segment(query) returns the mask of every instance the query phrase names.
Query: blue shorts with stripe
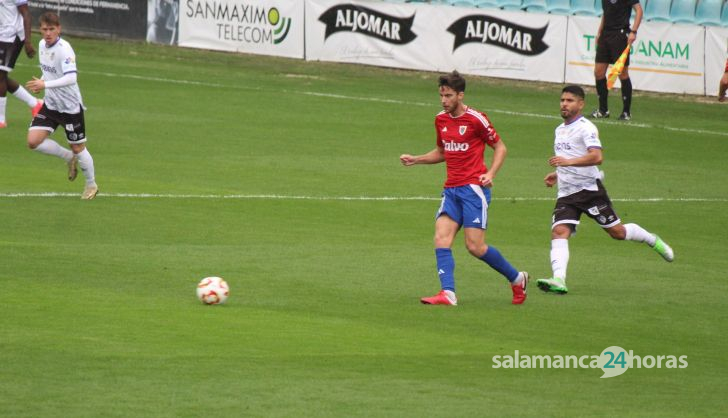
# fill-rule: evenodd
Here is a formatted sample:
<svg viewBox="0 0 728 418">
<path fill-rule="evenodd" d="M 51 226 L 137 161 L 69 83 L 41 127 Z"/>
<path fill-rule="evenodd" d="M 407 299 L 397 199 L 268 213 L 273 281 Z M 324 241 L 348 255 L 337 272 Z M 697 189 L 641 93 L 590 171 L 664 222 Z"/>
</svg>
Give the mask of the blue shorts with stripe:
<svg viewBox="0 0 728 418">
<path fill-rule="evenodd" d="M 442 198 L 440 206 L 436 214 L 436 219 L 442 215 L 446 214 L 461 226 L 467 228 L 476 228 L 487 229 L 487 212 L 491 197 L 491 189 L 473 184 L 458 187 L 445 188 L 442 194 Z"/>
</svg>

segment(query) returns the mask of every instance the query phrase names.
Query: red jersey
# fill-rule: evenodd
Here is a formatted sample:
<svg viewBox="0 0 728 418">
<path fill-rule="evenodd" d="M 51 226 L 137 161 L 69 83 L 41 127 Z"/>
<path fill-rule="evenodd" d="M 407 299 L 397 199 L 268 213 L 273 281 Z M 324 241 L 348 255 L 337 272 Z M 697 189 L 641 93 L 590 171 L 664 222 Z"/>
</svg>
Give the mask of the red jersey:
<svg viewBox="0 0 728 418">
<path fill-rule="evenodd" d="M 466 107 L 466 112 L 458 117 L 454 117 L 443 111 L 435 117 L 435 124 L 437 135 L 437 146 L 443 148 L 447 170 L 447 178 L 444 187 L 456 187 L 471 184 L 480 184 L 479 176 L 487 172 L 487 168 L 484 162 L 484 153 L 486 144 L 492 148 L 494 144 L 500 141 L 500 137 L 485 114 L 474 109 Z"/>
</svg>

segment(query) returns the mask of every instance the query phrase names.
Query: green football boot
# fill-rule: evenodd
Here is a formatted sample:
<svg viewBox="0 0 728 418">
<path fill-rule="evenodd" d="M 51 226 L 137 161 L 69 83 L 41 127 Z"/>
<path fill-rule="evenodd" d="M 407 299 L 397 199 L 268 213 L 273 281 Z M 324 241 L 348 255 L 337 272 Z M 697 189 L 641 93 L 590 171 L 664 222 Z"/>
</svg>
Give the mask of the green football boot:
<svg viewBox="0 0 728 418">
<path fill-rule="evenodd" d="M 538 288 L 545 292 L 549 293 L 562 294 L 567 294 L 568 290 L 563 279 L 557 278 L 551 278 L 547 279 L 541 279 L 537 280 L 537 284 Z"/>
<path fill-rule="evenodd" d="M 668 262 L 672 262 L 674 259 L 674 254 L 672 248 L 666 243 L 658 236 L 654 235 L 656 240 L 654 246 L 651 247 Z"/>
</svg>

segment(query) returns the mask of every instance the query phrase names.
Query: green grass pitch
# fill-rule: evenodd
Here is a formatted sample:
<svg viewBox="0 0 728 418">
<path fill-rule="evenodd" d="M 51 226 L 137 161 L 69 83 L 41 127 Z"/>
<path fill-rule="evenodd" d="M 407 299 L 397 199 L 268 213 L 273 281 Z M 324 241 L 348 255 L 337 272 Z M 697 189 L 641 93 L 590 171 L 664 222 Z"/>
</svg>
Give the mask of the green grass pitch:
<svg viewBox="0 0 728 418">
<path fill-rule="evenodd" d="M 532 286 L 526 305 L 514 307 L 506 280 L 466 253 L 461 235 L 454 246 L 459 307 L 424 307 L 418 300 L 439 290 L 432 247 L 433 217 L 444 176 L 444 166 L 401 167 L 399 154 L 428 152 L 434 145 L 433 119 L 439 108 L 435 74 L 78 39 L 73 39 L 85 103 L 89 148 L 95 158 L 100 194 L 93 202 L 80 201 L 83 179 L 68 183 L 62 161 L 29 151 L 24 142 L 30 114 L 18 100 L 8 98 L 8 127 L 0 133 L 0 417 L 391 416 L 637 416 L 715 416 L 726 410 L 726 272 L 728 268 L 728 196 L 726 107 L 702 99 L 638 93 L 633 101 L 633 123 L 597 122 L 605 149 L 606 185 L 622 219 L 660 234 L 677 252 L 671 265 L 643 245 L 613 241 L 594 224 L 585 221 L 572 241 L 568 296 L 545 295 Z M 518 269 L 529 271 L 534 279 L 549 276 L 549 230 L 554 191 L 543 186 L 558 118 L 559 86 L 469 77 L 465 103 L 487 112 L 509 148 L 509 156 L 494 185 L 488 237 Z M 632 369 L 617 377 L 602 380 L 600 369 L 493 369 L 494 355 L 597 355 L 613 344 L 642 355 L 687 355 L 687 369 Z M 227 305 L 203 307 L 193 296 L 198 279 L 219 274 L 232 286 Z M 40 72 L 25 57 L 12 76 L 23 82 Z M 619 93 L 613 92 L 610 105 L 617 114 Z M 596 98 L 590 89 L 587 110 L 594 108 Z"/>
</svg>

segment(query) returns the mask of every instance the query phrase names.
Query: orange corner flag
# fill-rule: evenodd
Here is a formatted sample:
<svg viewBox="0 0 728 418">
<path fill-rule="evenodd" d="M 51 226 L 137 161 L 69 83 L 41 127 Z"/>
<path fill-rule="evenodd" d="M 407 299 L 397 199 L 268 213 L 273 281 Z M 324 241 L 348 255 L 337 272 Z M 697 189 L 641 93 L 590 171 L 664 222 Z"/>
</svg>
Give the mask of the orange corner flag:
<svg viewBox="0 0 728 418">
<path fill-rule="evenodd" d="M 613 65 L 610 71 L 608 76 L 607 85 L 608 89 L 612 88 L 617 78 L 621 73 L 630 51 L 630 45 L 627 46 L 615 63 Z"/>
</svg>

